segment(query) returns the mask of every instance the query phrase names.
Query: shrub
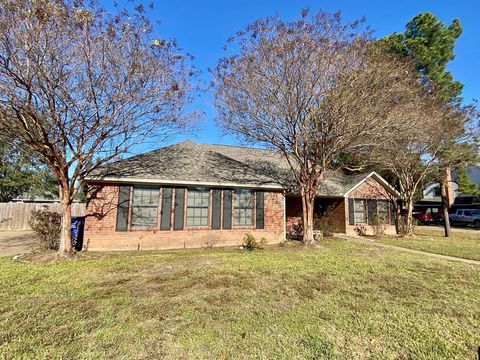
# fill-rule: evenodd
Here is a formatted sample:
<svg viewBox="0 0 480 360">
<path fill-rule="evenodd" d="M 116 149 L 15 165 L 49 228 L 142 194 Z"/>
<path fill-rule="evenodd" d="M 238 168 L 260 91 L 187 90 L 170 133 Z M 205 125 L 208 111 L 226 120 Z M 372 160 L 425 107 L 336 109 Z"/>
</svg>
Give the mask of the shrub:
<svg viewBox="0 0 480 360">
<path fill-rule="evenodd" d="M 242 247 L 250 251 L 261 249 L 263 249 L 267 242 L 266 238 L 261 238 L 260 242 L 257 241 L 255 237 L 252 234 L 248 233 L 244 235 Z"/>
<path fill-rule="evenodd" d="M 205 237 L 203 242 L 202 247 L 206 249 L 213 249 L 218 240 L 216 237 L 216 236 L 209 235 Z"/>
<path fill-rule="evenodd" d="M 292 240 L 302 240 L 303 234 L 303 225 L 302 218 L 289 218 L 288 220 L 287 218 L 286 235 L 287 239 Z"/>
<path fill-rule="evenodd" d="M 50 211 L 45 208 L 37 211 L 36 210 L 32 211 L 31 220 L 30 218 L 29 224 L 31 228 L 34 232 L 39 242 L 40 249 L 44 251 L 51 250 L 58 250 L 59 246 L 59 242 L 61 230 L 61 215 L 55 212 Z"/>
<path fill-rule="evenodd" d="M 361 225 L 355 225 L 354 230 L 357 234 L 357 235 L 362 236 L 366 236 L 367 232 L 367 228 L 365 226 Z"/>
<path fill-rule="evenodd" d="M 334 207 L 333 205 L 329 205 L 322 213 L 323 214 L 319 215 L 315 214 L 314 221 L 314 228 L 316 229 L 320 229 L 320 230 L 322 237 L 328 237 L 332 235 L 334 231 L 334 216 L 332 216 L 332 214 Z"/>
</svg>

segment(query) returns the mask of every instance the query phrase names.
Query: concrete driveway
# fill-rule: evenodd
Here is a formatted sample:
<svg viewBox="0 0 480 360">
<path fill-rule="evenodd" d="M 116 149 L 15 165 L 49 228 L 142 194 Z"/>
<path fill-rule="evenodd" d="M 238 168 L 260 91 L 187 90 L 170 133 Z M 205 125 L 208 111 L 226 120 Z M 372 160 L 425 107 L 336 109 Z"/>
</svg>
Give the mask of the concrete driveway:
<svg viewBox="0 0 480 360">
<path fill-rule="evenodd" d="M 0 231 L 0 256 L 13 256 L 19 254 L 31 252 L 35 249 L 36 245 L 35 241 L 33 239 L 33 231 Z"/>
</svg>

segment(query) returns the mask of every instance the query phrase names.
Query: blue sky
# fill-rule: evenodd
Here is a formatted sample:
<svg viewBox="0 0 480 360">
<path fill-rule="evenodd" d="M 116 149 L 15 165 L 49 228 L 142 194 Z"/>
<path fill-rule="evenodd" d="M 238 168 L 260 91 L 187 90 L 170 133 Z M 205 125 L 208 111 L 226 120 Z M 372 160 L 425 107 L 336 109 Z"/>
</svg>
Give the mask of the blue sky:
<svg viewBox="0 0 480 360">
<path fill-rule="evenodd" d="M 448 24 L 455 18 L 459 19 L 463 28 L 463 33 L 457 42 L 455 50 L 456 58 L 448 65 L 455 78 L 464 84 L 463 96 L 466 102 L 480 98 L 480 23 L 478 19 L 480 12 L 480 1 L 476 0 L 453 1 L 449 0 L 423 1 L 416 0 L 378 1 L 345 1 L 339 0 L 319 1 L 297 0 L 215 0 L 193 1 L 187 0 L 171 1 L 154 1 L 154 9 L 151 14 L 152 20 L 162 21 L 156 28 L 159 36 L 165 38 L 176 38 L 179 45 L 195 56 L 194 64 L 202 72 L 201 79 L 209 81 L 208 67 L 214 67 L 218 59 L 226 53 L 222 49 L 228 37 L 256 19 L 277 13 L 286 20 L 296 18 L 303 7 L 309 7 L 311 11 L 322 10 L 329 12 L 341 11 L 345 20 L 353 20 L 365 16 L 368 24 L 375 30 L 375 37 L 380 37 L 390 33 L 403 31 L 407 21 L 420 12 L 429 11 Z M 194 134 L 182 135 L 171 139 L 168 143 L 176 142 L 187 138 L 200 143 L 213 143 L 238 144 L 234 137 L 222 135 L 215 125 L 215 112 L 211 94 L 204 94 L 193 105 L 205 113 L 198 123 L 198 130 Z"/>
</svg>

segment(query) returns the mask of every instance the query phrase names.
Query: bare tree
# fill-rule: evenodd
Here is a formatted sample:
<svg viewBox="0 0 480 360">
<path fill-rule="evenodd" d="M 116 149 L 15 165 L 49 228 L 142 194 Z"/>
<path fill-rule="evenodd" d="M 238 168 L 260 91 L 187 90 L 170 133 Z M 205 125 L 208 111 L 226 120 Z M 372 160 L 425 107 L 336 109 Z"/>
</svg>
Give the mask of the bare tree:
<svg viewBox="0 0 480 360">
<path fill-rule="evenodd" d="M 369 32 L 363 30 L 362 21 L 343 24 L 339 14 L 318 13 L 311 16 L 304 10 L 300 19 L 292 22 L 285 22 L 277 17 L 261 19 L 250 25 L 231 39 L 236 48 L 233 55 L 221 59 L 214 71 L 216 95 L 216 105 L 219 112 L 219 123 L 226 131 L 238 134 L 246 141 L 260 143 L 281 153 L 289 163 L 293 177 L 302 199 L 303 211 L 304 243 L 314 243 L 313 224 L 314 200 L 319 186 L 328 172 L 337 170 L 342 165 L 338 160 L 343 153 L 360 151 L 382 140 L 382 133 L 390 131 L 387 115 L 397 102 L 403 101 L 405 89 L 416 88 L 414 72 L 408 62 L 387 56 L 375 57 L 369 55 Z"/>
<path fill-rule="evenodd" d="M 81 185 L 82 177 L 148 139 L 160 141 L 171 131 L 183 126 L 188 120 L 181 109 L 191 96 L 189 77 L 194 73 L 188 63 L 188 56 L 182 55 L 174 42 L 154 38 L 152 26 L 141 6 L 137 7 L 134 13 L 123 11 L 111 14 L 94 2 L 87 1 L 15 0 L 0 0 L 0 123 L 4 136 L 19 141 L 23 147 L 50 167 L 58 181 L 63 212 L 60 253 L 71 252 L 70 225 L 71 204 Z"/>
<path fill-rule="evenodd" d="M 397 179 L 404 210 L 401 234 L 409 236 L 413 236 L 413 205 L 418 198 L 424 185 L 437 179 L 444 185 L 443 173 L 445 175 L 445 168 L 461 160 L 462 152 L 458 151 L 453 154 L 447 155 L 452 149 L 452 144 L 466 140 L 466 124 L 469 120 L 468 112 L 464 109 L 447 107 L 444 103 L 433 97 L 433 91 L 422 94 L 418 94 L 409 101 L 398 105 L 389 115 L 391 124 L 395 124 L 391 131 L 384 136 L 384 141 L 369 149 L 368 158 L 381 169 L 391 172 Z"/>
</svg>

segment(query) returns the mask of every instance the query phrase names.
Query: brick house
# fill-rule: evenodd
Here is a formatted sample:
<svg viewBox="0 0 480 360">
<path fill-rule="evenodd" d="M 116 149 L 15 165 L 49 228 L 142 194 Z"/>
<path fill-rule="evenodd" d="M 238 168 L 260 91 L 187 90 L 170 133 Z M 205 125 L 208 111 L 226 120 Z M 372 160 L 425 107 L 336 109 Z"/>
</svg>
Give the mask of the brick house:
<svg viewBox="0 0 480 360">
<path fill-rule="evenodd" d="M 301 200 L 295 193 L 287 163 L 282 157 L 269 150 L 219 145 L 199 144 L 188 141 L 119 161 L 101 169 L 86 179 L 89 195 L 87 206 L 84 240 L 84 246 L 94 250 L 160 249 L 209 246 L 234 245 L 241 243 L 245 233 L 252 233 L 257 239 L 264 238 L 270 243 L 279 243 L 287 237 L 287 227 L 301 220 Z M 376 173 L 351 175 L 336 173 L 327 177 L 319 191 L 315 207 L 319 219 L 327 217 L 333 232 L 354 233 L 356 227 L 362 226 L 369 230 L 374 220 L 379 221 L 387 232 L 393 231 L 392 212 L 389 204 L 398 197 L 396 191 Z"/>
</svg>

